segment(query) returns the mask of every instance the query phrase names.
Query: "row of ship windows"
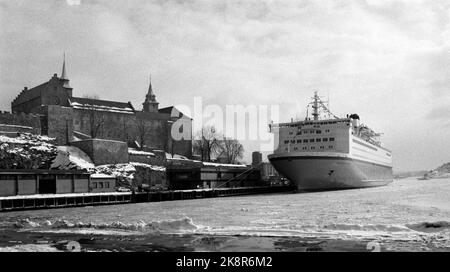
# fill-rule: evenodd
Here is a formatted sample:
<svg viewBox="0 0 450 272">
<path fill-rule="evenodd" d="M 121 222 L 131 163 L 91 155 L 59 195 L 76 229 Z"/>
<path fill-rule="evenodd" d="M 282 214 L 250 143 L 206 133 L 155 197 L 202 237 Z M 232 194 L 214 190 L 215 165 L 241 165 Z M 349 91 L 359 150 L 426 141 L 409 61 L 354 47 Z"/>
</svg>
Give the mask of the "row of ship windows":
<svg viewBox="0 0 450 272">
<path fill-rule="evenodd" d="M 314 127 L 318 127 L 320 125 L 324 125 L 340 123 L 345 123 L 349 124 L 349 121 L 347 120 L 344 120 L 340 121 L 333 121 L 315 122 L 307 122 L 300 124 L 292 124 L 288 126 L 292 127 L 296 127 L 304 125 L 313 125 Z"/>
<path fill-rule="evenodd" d="M 300 149 L 299 147 L 294 147 L 294 151 L 301 150 L 306 150 L 310 149 L 311 150 L 315 150 L 316 148 L 315 146 L 307 147 L 309 146 L 304 146 Z M 317 149 L 323 150 L 327 147 L 324 146 L 321 146 Z M 334 149 L 334 146 L 330 145 L 329 147 L 328 145 L 328 149 Z M 285 151 L 288 151 L 288 148 L 285 148 Z"/>
<path fill-rule="evenodd" d="M 322 134 L 322 130 L 302 130 L 304 131 L 298 131 L 296 134 L 296 135 L 309 134 L 307 133 L 312 134 Z M 324 129 L 324 133 L 330 133 L 330 130 L 326 129 L 325 131 Z M 290 131 L 289 134 L 289 135 L 293 135 L 294 133 L 294 131 Z"/>
<path fill-rule="evenodd" d="M 306 139 L 300 140 L 302 139 L 292 140 L 285 140 L 284 142 L 285 144 L 294 143 L 307 143 L 322 142 L 326 142 L 330 141 L 331 142 L 335 141 L 335 138 L 318 138 L 314 139 Z"/>
</svg>

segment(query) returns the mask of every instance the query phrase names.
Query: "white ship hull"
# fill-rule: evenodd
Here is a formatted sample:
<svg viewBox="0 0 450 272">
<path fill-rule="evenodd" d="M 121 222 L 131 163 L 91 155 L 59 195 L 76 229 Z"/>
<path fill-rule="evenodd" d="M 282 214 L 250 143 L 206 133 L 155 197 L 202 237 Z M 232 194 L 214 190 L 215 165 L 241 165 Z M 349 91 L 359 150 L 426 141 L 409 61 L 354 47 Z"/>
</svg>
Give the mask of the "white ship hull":
<svg viewBox="0 0 450 272">
<path fill-rule="evenodd" d="M 372 187 L 386 185 L 393 181 L 392 166 L 388 164 L 376 163 L 369 161 L 356 158 L 344 153 L 312 152 L 294 152 L 290 153 L 273 154 L 268 157 L 276 170 L 281 174 L 297 185 L 298 189 L 308 191 L 333 190 Z"/>
</svg>

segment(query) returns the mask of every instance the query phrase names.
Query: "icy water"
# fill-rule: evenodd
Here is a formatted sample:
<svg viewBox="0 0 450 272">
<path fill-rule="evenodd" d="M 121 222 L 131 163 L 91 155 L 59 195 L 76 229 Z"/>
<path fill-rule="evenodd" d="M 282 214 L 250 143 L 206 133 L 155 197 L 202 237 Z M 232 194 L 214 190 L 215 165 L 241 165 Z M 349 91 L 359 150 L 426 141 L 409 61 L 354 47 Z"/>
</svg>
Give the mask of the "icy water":
<svg viewBox="0 0 450 272">
<path fill-rule="evenodd" d="M 29 211 L 0 213 L 0 251 L 64 251 L 71 249 L 86 251 L 450 251 L 450 179 L 420 180 L 411 178 L 396 181 L 387 186 L 375 188 L 311 193 L 291 193 L 149 203 Z"/>
</svg>

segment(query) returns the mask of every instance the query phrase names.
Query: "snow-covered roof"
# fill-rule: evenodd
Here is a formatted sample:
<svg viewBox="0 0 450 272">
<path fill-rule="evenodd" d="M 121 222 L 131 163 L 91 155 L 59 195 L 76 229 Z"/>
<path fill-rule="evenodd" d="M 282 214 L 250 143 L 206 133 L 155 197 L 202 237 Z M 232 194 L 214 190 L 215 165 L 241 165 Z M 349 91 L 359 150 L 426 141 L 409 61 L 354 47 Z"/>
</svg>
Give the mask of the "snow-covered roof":
<svg viewBox="0 0 450 272">
<path fill-rule="evenodd" d="M 95 166 L 92 161 L 88 155 L 78 148 L 73 146 L 58 146 L 58 154 L 56 158 L 52 162 L 51 168 L 56 169 L 73 169 L 73 168 L 89 170 L 94 168 Z"/>
<path fill-rule="evenodd" d="M 98 166 L 94 169 L 95 173 L 110 175 L 117 177 L 125 178 L 131 180 L 134 178 L 134 175 L 136 171 L 135 167 L 139 167 L 148 168 L 154 171 L 166 171 L 166 168 L 162 166 L 149 165 L 149 164 L 134 162 L 129 162 L 131 163 L 124 164 L 120 164 L 104 165 Z"/>
<path fill-rule="evenodd" d="M 33 129 L 33 127 L 27 126 L 16 125 L 4 124 L 0 123 L 0 126 L 2 126 L 14 128 L 20 128 L 29 129 Z"/>
<path fill-rule="evenodd" d="M 166 152 L 166 159 L 174 159 L 185 160 L 189 160 L 188 158 L 182 155 L 177 154 L 173 154 L 173 157 L 172 154 Z"/>
<path fill-rule="evenodd" d="M 151 156 L 155 156 L 155 154 L 151 152 L 149 152 L 137 150 L 133 148 L 128 148 L 128 153 L 132 155 L 138 155 Z"/>
<path fill-rule="evenodd" d="M 110 101 L 94 99 L 84 98 L 70 97 L 69 102 L 70 106 L 76 109 L 91 110 L 119 113 L 134 114 L 134 108 L 130 102 L 126 103 L 122 102 Z"/>
<path fill-rule="evenodd" d="M 90 178 L 99 179 L 106 178 L 113 179 L 116 177 L 112 175 L 109 175 L 100 173 L 96 173 L 94 174 L 89 175 L 92 177 Z"/>
<path fill-rule="evenodd" d="M 135 162 L 131 162 L 129 163 L 133 166 L 138 166 L 146 168 L 150 168 L 151 170 L 158 171 L 166 171 L 166 167 L 162 166 L 151 165 L 143 163 Z"/>
<path fill-rule="evenodd" d="M 229 164 L 215 163 L 207 162 L 203 162 L 204 167 L 205 166 L 220 167 L 243 167 L 243 168 L 247 167 L 246 165 L 234 164 Z"/>
</svg>

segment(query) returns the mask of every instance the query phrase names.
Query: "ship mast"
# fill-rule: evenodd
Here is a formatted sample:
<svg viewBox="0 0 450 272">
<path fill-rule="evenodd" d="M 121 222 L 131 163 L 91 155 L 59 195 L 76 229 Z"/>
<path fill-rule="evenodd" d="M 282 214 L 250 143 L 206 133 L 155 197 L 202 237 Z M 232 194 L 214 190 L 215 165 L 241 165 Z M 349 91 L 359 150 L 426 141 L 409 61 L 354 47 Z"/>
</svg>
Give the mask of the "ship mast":
<svg viewBox="0 0 450 272">
<path fill-rule="evenodd" d="M 338 117 L 332 113 L 320 98 L 317 91 L 314 92 L 314 97 L 312 97 L 313 101 L 308 104 L 307 107 L 306 119 L 308 119 L 309 115 L 309 107 L 311 106 L 313 110 L 312 114 L 313 116 L 313 120 L 315 121 L 319 120 L 320 114 L 320 110 L 322 109 L 327 115 L 328 113 L 328 118 L 330 118 L 332 117 L 336 119 L 339 119 L 339 117 Z"/>
<path fill-rule="evenodd" d="M 313 115 L 312 113 L 314 120 L 319 120 L 319 110 L 318 112 L 319 106 L 319 97 L 317 93 L 317 91 L 315 91 L 314 94 L 313 100 L 314 98 L 313 107 L 312 105 L 313 109 Z"/>
</svg>

